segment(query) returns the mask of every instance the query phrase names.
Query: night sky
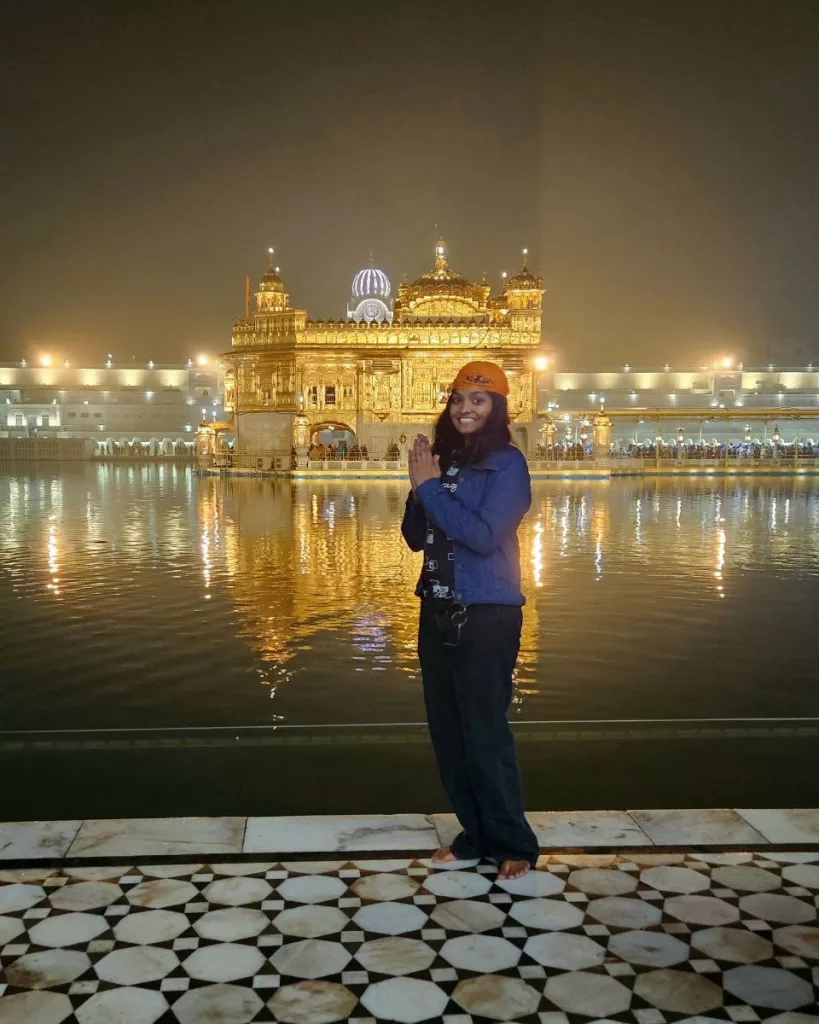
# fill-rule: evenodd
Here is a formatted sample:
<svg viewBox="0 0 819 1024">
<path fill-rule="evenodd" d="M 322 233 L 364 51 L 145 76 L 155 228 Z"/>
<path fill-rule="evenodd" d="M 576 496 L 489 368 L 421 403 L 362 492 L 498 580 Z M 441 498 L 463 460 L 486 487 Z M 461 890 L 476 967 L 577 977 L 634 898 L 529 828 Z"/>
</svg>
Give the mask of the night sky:
<svg viewBox="0 0 819 1024">
<path fill-rule="evenodd" d="M 4 113 L 0 165 L 0 359 L 11 360 L 44 347 L 83 363 L 104 359 L 169 362 L 229 347 L 231 323 L 243 309 L 244 275 L 259 278 L 272 244 L 293 303 L 315 317 L 342 317 L 352 277 L 372 251 L 395 285 L 431 266 L 436 225 L 449 244 L 452 266 L 470 278 L 516 268 L 523 245 L 546 282 L 544 337 L 564 366 L 698 365 L 728 351 L 750 361 L 819 362 L 819 5 L 812 0 L 673 2 L 357 3 L 41 3 L 10 4 L 2 16 Z"/>
</svg>

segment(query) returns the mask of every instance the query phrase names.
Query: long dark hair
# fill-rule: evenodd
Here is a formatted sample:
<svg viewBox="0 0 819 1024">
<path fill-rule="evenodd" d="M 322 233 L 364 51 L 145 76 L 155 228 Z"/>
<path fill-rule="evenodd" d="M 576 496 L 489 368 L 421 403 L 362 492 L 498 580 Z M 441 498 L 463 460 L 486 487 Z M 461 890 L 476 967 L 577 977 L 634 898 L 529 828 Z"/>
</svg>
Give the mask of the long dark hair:
<svg viewBox="0 0 819 1024">
<path fill-rule="evenodd" d="M 506 397 L 489 392 L 492 408 L 483 427 L 477 432 L 471 435 L 463 435 L 456 428 L 451 416 L 451 405 L 454 397 L 451 393 L 444 409 L 436 422 L 433 443 L 433 453 L 439 456 L 441 469 L 444 473 L 454 464 L 461 466 L 480 462 L 490 454 L 503 448 L 512 442 Z"/>
</svg>

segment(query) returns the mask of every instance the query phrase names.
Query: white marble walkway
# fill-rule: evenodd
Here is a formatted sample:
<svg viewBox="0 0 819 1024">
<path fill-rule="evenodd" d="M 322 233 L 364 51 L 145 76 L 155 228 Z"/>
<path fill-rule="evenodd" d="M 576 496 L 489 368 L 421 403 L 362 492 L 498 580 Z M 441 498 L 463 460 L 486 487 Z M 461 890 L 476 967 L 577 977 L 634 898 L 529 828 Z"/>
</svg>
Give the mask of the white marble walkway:
<svg viewBox="0 0 819 1024">
<path fill-rule="evenodd" d="M 457 829 L 453 815 L 396 814 L 367 815 L 266 817 L 208 817 L 99 819 L 0 823 L 0 861 L 15 861 L 118 857 L 310 854 L 401 851 L 423 853 L 449 841 Z M 718 848 L 819 844 L 819 809 L 736 809 L 531 812 L 528 816 L 544 850 L 657 847 Z"/>
</svg>

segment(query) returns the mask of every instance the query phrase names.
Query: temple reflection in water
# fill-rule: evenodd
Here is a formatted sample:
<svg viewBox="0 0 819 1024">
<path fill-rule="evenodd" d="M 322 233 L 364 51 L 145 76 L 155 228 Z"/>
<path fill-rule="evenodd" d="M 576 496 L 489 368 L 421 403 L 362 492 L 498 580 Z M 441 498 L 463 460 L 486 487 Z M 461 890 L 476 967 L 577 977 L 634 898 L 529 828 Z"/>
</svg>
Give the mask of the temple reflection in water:
<svg viewBox="0 0 819 1024">
<path fill-rule="evenodd" d="M 649 625 L 644 595 L 659 588 L 667 606 L 651 610 L 664 622 L 666 614 L 694 617 L 683 605 L 695 591 L 697 603 L 730 599 L 733 584 L 749 569 L 806 558 L 813 565 L 819 564 L 819 535 L 802 530 L 819 515 L 812 483 L 796 479 L 786 484 L 728 482 L 706 488 L 694 481 L 535 484 L 533 505 L 520 530 L 523 582 L 527 601 L 518 671 L 517 704 L 544 690 L 563 659 L 588 657 L 582 643 L 607 633 L 627 646 Z M 293 659 L 328 657 L 327 666 L 344 673 L 347 659 L 357 671 L 396 671 L 416 678 L 417 600 L 412 596 L 421 562 L 402 543 L 398 529 L 407 489 L 393 482 L 291 482 L 202 479 L 198 502 L 203 533 L 218 539 L 228 587 L 241 624 L 241 635 L 275 671 L 263 675 L 274 688 L 289 677 Z"/>
<path fill-rule="evenodd" d="M 359 483 L 301 486 L 275 482 L 223 481 L 204 479 L 200 491 L 200 514 L 203 535 L 220 533 L 229 584 L 242 624 L 242 633 L 265 660 L 283 666 L 322 634 L 334 634 L 350 645 L 350 658 L 376 671 L 392 664 L 403 673 L 417 674 L 416 642 L 418 603 L 413 593 L 420 568 L 419 558 L 405 547 L 398 530 L 407 488 L 387 481 L 371 486 Z M 532 608 L 525 618 L 520 666 L 534 669 L 537 627 L 537 612 Z M 214 541 L 203 541 L 209 552 Z"/>
</svg>

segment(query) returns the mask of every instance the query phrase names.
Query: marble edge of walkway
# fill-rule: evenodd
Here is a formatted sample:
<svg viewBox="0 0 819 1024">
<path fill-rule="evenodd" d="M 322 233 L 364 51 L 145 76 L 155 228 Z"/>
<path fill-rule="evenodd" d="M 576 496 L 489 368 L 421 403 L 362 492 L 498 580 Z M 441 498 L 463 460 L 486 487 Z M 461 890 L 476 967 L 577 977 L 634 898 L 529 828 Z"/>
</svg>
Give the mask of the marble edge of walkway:
<svg viewBox="0 0 819 1024">
<path fill-rule="evenodd" d="M 0 862 L 153 858 L 227 858 L 243 856 L 311 855 L 425 853 L 452 840 L 458 827 L 453 814 L 364 814 L 358 815 L 141 818 L 0 822 Z M 713 809 L 698 809 L 563 811 L 529 812 L 527 816 L 545 852 L 621 851 L 638 848 L 739 848 L 764 846 L 819 847 L 819 808 L 785 809 Z"/>
</svg>

